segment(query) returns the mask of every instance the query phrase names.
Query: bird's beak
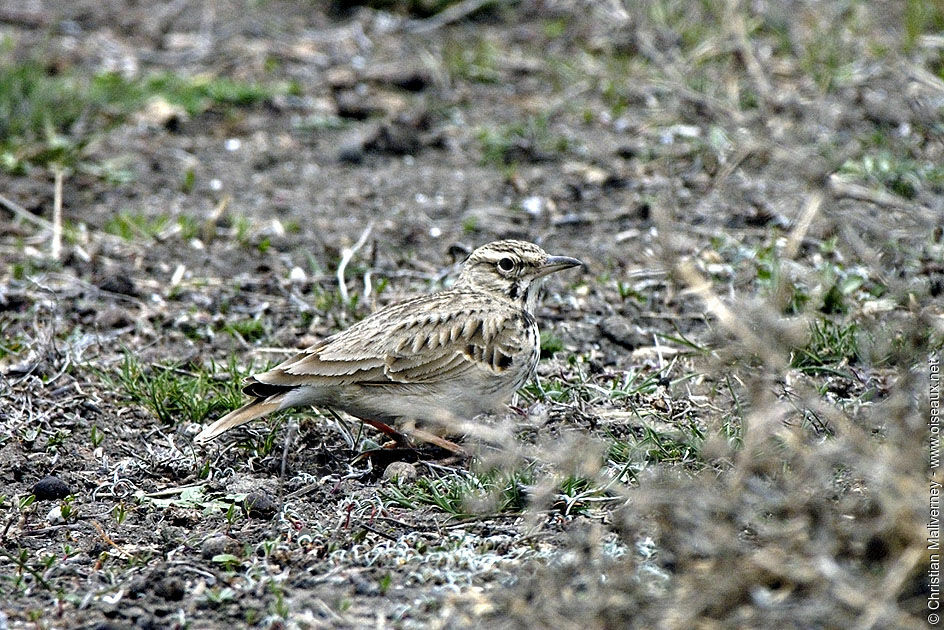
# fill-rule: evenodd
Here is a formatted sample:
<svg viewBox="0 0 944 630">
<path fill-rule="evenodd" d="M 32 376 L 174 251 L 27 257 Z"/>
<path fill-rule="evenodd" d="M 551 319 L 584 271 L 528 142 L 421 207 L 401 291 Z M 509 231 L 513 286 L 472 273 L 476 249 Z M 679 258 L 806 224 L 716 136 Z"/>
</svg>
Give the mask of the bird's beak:
<svg viewBox="0 0 944 630">
<path fill-rule="evenodd" d="M 549 256 L 544 262 L 538 270 L 538 277 L 542 277 L 561 270 L 584 265 L 581 261 L 575 258 L 564 256 Z"/>
</svg>

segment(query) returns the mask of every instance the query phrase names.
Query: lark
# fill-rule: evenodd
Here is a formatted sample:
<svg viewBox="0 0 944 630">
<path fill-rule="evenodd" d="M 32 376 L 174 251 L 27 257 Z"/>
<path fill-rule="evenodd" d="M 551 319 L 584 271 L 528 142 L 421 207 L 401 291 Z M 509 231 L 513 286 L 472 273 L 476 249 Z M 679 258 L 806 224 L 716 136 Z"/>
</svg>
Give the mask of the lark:
<svg viewBox="0 0 944 630">
<path fill-rule="evenodd" d="M 195 439 L 203 443 L 229 430 L 280 409 L 308 406 L 343 411 L 394 437 L 403 436 L 390 425 L 409 428 L 413 436 L 455 451 L 457 446 L 418 426 L 438 427 L 438 434 L 448 433 L 449 424 L 500 409 L 534 375 L 540 354 L 540 337 L 534 313 L 542 280 L 553 273 L 583 264 L 575 258 L 549 255 L 535 244 L 517 240 L 500 240 L 481 246 L 470 254 L 452 288 L 387 306 L 346 329 L 310 347 L 269 370 L 249 377 L 243 390 L 252 400 L 206 427 Z"/>
</svg>

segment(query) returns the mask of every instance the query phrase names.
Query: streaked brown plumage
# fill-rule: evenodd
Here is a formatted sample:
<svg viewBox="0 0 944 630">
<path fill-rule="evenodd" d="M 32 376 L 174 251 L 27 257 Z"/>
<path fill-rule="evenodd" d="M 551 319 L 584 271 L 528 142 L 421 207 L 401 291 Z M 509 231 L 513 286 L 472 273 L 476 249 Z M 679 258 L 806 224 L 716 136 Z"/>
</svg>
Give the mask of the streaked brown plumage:
<svg viewBox="0 0 944 630">
<path fill-rule="evenodd" d="M 513 240 L 491 242 L 475 250 L 468 258 L 453 288 L 387 306 L 348 328 L 299 353 L 270 370 L 249 377 L 243 391 L 254 399 L 208 426 L 195 438 L 205 442 L 228 430 L 279 409 L 309 405 L 342 410 L 376 426 L 412 421 L 448 427 L 451 420 L 467 420 L 500 407 L 533 375 L 539 356 L 539 333 L 532 313 L 537 303 L 540 280 L 548 274 L 582 264 L 574 258 L 550 256 L 535 244 Z"/>
</svg>

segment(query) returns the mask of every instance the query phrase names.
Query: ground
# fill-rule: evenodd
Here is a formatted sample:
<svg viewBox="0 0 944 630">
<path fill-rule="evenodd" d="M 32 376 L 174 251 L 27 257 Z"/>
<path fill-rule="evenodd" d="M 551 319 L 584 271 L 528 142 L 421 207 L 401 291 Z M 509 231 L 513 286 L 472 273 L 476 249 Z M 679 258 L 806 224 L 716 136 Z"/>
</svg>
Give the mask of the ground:
<svg viewBox="0 0 944 630">
<path fill-rule="evenodd" d="M 944 3 L 933 1 L 651 2 L 274 2 L 32 2 L 0 10 L 0 628 L 222 627 L 925 628 L 933 589 L 928 484 L 937 480 L 934 369 L 942 343 L 944 168 Z M 356 457 L 382 439 L 352 419 L 304 409 L 245 427 L 203 447 L 191 441 L 201 427 L 241 403 L 240 379 L 400 298 L 447 287 L 471 247 L 504 237 L 528 239 L 587 266 L 552 278 L 537 314 L 543 335 L 539 372 L 506 412 L 480 420 L 486 436 L 458 436 L 473 456 L 459 459 L 429 446 L 372 460 Z"/>
</svg>

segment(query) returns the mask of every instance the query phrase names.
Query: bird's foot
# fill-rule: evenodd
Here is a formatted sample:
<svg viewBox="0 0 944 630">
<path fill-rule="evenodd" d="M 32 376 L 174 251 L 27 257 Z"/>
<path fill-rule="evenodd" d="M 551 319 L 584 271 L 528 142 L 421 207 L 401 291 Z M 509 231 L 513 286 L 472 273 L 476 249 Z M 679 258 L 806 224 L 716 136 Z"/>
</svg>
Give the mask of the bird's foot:
<svg viewBox="0 0 944 630">
<path fill-rule="evenodd" d="M 352 462 L 356 463 L 368 459 L 376 466 L 385 467 L 394 461 L 407 461 L 414 462 L 423 458 L 442 459 L 442 451 L 448 451 L 447 460 L 460 460 L 467 456 L 467 452 L 460 446 L 448 440 L 422 430 L 414 429 L 407 434 L 424 445 L 412 446 L 407 439 L 407 435 L 399 434 L 397 438 L 384 443 L 380 448 L 369 449 L 358 454 Z M 422 448 L 430 444 L 433 448 Z"/>
<path fill-rule="evenodd" d="M 467 455 L 467 451 L 459 445 L 451 441 L 421 429 L 413 428 L 408 431 L 408 435 L 422 442 L 428 443 L 448 451 L 455 455 Z"/>
</svg>

